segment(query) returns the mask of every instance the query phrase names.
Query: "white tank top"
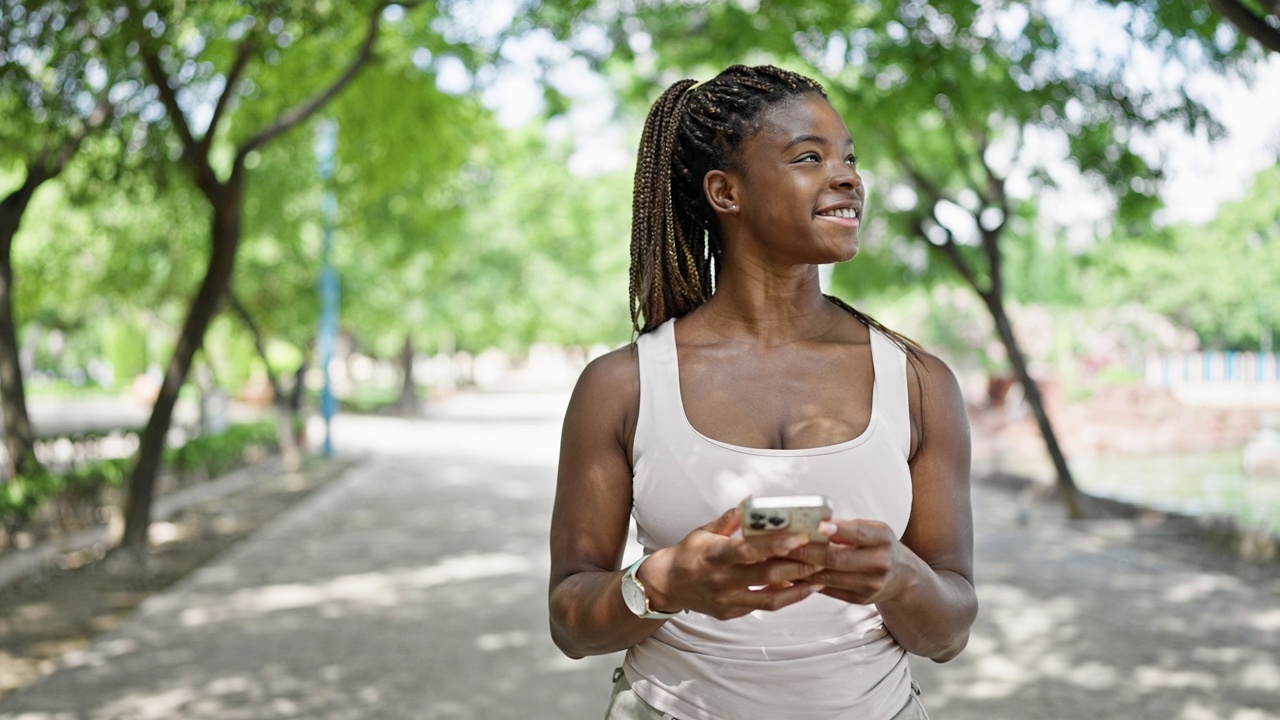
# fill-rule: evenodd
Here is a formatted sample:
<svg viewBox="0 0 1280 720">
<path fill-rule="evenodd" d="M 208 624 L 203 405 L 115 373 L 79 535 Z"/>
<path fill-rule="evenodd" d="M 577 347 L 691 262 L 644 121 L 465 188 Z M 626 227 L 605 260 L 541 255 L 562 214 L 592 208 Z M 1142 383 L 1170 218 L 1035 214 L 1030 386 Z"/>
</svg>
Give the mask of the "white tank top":
<svg viewBox="0 0 1280 720">
<path fill-rule="evenodd" d="M 701 435 L 688 421 L 681 396 L 673 320 L 639 338 L 640 406 L 633 448 L 633 514 L 638 539 L 648 553 L 674 544 L 749 496 L 820 494 L 832 499 L 834 517 L 874 519 L 887 523 L 900 538 L 911 514 L 912 488 L 908 464 L 910 429 L 905 353 L 875 328 L 870 329 L 874 384 L 871 420 L 862 435 L 836 445 L 801 449 L 759 449 L 732 445 Z M 681 720 L 874 720 L 891 718 L 907 700 L 911 680 L 905 652 L 886 630 L 876 607 L 851 604 L 816 594 L 776 612 L 759 611 L 726 622 L 695 612 L 679 613 L 652 636 L 629 650 L 623 668 L 637 695 L 653 706 Z"/>
</svg>

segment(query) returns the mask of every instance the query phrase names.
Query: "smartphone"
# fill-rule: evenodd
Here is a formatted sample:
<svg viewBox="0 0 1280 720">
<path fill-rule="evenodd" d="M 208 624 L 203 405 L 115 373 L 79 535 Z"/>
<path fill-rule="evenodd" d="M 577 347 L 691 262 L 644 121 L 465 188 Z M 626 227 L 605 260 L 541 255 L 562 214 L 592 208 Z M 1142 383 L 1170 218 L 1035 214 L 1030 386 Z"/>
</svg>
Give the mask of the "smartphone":
<svg viewBox="0 0 1280 720">
<path fill-rule="evenodd" d="M 742 503 L 742 530 L 744 537 L 782 531 L 808 533 L 812 542 L 828 542 L 828 537 L 819 532 L 819 523 L 832 517 L 830 499 L 820 495 L 752 497 Z"/>
</svg>

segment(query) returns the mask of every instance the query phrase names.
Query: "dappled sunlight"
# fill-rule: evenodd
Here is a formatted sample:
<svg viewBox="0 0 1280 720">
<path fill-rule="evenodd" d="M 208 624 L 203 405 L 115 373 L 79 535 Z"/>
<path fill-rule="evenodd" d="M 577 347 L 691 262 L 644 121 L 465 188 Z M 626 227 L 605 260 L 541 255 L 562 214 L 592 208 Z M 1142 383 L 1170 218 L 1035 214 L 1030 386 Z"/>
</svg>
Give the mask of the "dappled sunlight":
<svg viewBox="0 0 1280 720">
<path fill-rule="evenodd" d="M 80 720 L 159 718 L 212 720 L 296 717 L 323 720 L 363 720 L 374 717 L 482 720 L 499 717 L 593 717 L 605 705 L 618 655 L 571 661 L 552 644 L 547 630 L 546 587 L 549 559 L 547 540 L 557 443 L 517 425 L 486 426 L 481 441 L 456 442 L 453 422 L 382 422 L 365 436 L 378 456 L 319 491 L 246 543 L 193 574 L 171 592 L 150 598 L 122 628 L 70 659 L 62 670 L 0 704 L 0 720 L 51 720 L 63 716 Z"/>
<path fill-rule="evenodd" d="M 1014 522 L 1018 509 L 1009 495 L 976 494 L 977 522 L 988 523 L 978 542 L 980 616 L 966 651 L 943 667 L 913 658 L 913 672 L 923 684 L 925 705 L 939 717 L 1044 718 L 1112 717 L 1119 718 L 1241 718 L 1280 720 L 1280 669 L 1276 655 L 1259 648 L 1280 648 L 1280 600 L 1231 576 L 1203 571 L 1140 551 L 1055 522 L 1023 527 Z M 1097 715 L 1097 693 L 1105 694 L 1108 713 Z"/>
<path fill-rule="evenodd" d="M 455 443 L 455 422 L 388 421 L 378 418 L 364 436 L 374 456 L 165 594 L 152 597 L 122 627 L 67 658 L 63 669 L 0 702 L 0 720 L 202 720 L 422 718 L 444 720 L 599 717 L 620 654 L 571 661 L 552 644 L 547 628 L 548 525 L 555 486 L 555 444 L 514 424 L 486 424 L 481 439 Z M 1102 525 L 1065 525 L 1057 510 L 1032 509 L 1029 524 L 1017 522 L 1023 509 L 1012 496 L 977 487 L 974 492 L 980 615 L 965 653 L 943 666 L 912 658 L 926 706 L 935 718 L 1014 720 L 1089 718 L 1208 720 L 1280 720 L 1280 600 L 1232 576 L 1201 570 L 1133 549 Z M 629 541 L 624 556 L 638 557 L 639 547 Z"/>
<path fill-rule="evenodd" d="M 529 573 L 536 568 L 526 557 L 506 554 L 487 554 L 452 557 L 430 567 L 342 576 L 317 584 L 294 584 L 276 585 L 239 591 L 229 596 L 209 596 L 207 605 L 186 608 L 179 614 L 180 622 L 192 627 L 219 622 L 234 622 L 277 611 L 314 607 L 341 605 L 349 611 L 367 610 L 372 611 L 401 605 L 417 599 L 415 592 L 445 584 L 503 575 Z"/>
<path fill-rule="evenodd" d="M 1170 585 L 1164 593 L 1164 601 L 1172 603 L 1191 603 L 1239 584 L 1238 580 L 1225 576 L 1201 574 L 1183 579 Z"/>
<path fill-rule="evenodd" d="M 1280 632 L 1280 608 L 1277 608 L 1259 613 L 1250 618 L 1249 623 L 1253 628 L 1263 631 Z"/>
</svg>

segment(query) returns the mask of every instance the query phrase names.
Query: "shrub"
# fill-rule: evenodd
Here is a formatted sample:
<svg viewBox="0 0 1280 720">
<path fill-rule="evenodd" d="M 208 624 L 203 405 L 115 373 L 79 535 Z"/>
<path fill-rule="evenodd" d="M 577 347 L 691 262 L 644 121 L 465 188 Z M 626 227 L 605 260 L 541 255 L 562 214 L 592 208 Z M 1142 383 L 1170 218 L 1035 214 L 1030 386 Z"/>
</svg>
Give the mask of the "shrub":
<svg viewBox="0 0 1280 720">
<path fill-rule="evenodd" d="M 103 503 L 106 490 L 124 487 L 134 458 L 111 458 L 82 463 L 65 472 L 40 472 L 17 476 L 0 485 L 0 524 L 10 540 L 46 507 L 58 503 L 64 517 L 83 509 L 93 510 Z M 273 421 L 233 425 L 221 434 L 199 436 L 180 447 L 166 450 L 166 464 L 176 473 L 190 477 L 198 475 L 208 478 L 218 477 L 246 464 L 251 463 L 278 449 L 276 427 Z M 66 438 L 73 443 L 94 440 L 88 433 Z"/>
</svg>

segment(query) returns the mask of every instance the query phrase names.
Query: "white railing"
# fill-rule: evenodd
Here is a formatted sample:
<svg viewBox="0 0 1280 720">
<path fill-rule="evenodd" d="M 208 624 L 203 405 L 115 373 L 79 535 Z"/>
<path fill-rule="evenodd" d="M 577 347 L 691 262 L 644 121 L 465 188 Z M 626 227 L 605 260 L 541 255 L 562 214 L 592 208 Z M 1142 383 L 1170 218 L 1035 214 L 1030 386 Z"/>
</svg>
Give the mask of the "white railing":
<svg viewBox="0 0 1280 720">
<path fill-rule="evenodd" d="M 1147 385 L 1151 387 L 1172 388 L 1197 385 L 1280 386 L 1280 353 L 1265 353 L 1222 351 L 1167 353 L 1147 357 L 1145 377 Z"/>
</svg>

